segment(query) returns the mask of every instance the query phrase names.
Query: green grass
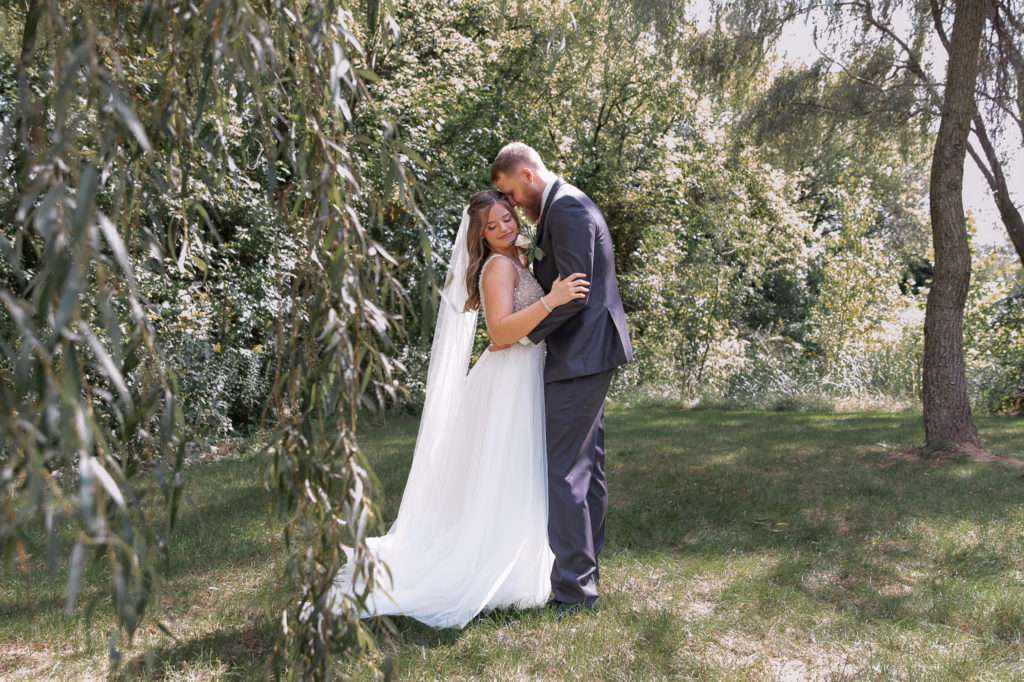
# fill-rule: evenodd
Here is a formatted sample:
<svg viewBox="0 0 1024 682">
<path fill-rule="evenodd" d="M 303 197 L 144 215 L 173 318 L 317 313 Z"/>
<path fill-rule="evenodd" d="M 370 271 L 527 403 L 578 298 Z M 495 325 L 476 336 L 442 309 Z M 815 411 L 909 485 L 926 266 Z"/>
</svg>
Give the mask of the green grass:
<svg viewBox="0 0 1024 682">
<path fill-rule="evenodd" d="M 162 633 L 150 619 L 137 632 L 132 646 L 119 642 L 125 656 L 123 677 L 135 679 L 148 673 L 175 679 L 247 679 L 258 675 L 275 634 L 263 615 L 265 602 L 275 598 L 274 586 L 279 582 L 280 543 L 275 541 L 261 497 L 254 445 L 244 451 L 234 452 L 219 461 L 197 465 L 186 469 L 186 489 L 191 499 L 180 512 L 162 604 L 174 619 L 163 618 L 177 638 L 175 642 Z M 109 638 L 116 626 L 107 599 L 111 589 L 103 574 L 96 567 L 85 571 L 79 607 L 70 618 L 63 614 L 67 563 L 51 577 L 42 556 L 37 557 L 26 580 L 13 570 L 4 571 L 0 589 L 0 680 L 14 680 L 103 678 L 109 669 Z M 92 620 L 88 619 L 89 601 L 97 601 Z"/>
<path fill-rule="evenodd" d="M 1024 481 L 1020 469 L 997 463 L 906 461 L 890 456 L 894 450 L 923 440 L 919 414 L 707 411 L 660 406 L 608 411 L 607 462 L 611 506 L 602 569 L 602 614 L 558 621 L 542 610 L 497 612 L 481 616 L 462 631 L 436 631 L 409 619 L 395 619 L 399 635 L 368 658 L 381 668 L 389 656 L 400 679 L 940 679 L 1024 679 Z M 171 679 L 245 679 L 258 674 L 274 632 L 260 613 L 264 602 L 280 596 L 273 590 L 281 565 L 256 482 L 256 463 L 250 454 L 190 469 L 190 490 L 201 511 L 187 510 L 175 545 L 168 604 L 177 615 L 178 643 L 148 627 L 127 657 L 128 670 Z M 29 679 L 104 675 L 109 618 L 101 608 L 90 626 L 81 611 L 68 620 L 58 612 L 62 599 L 62 577 L 48 578 L 41 564 L 26 583 L 7 573 L 0 591 L 0 678 Z M 381 479 L 384 516 L 392 519 L 400 500 L 417 427 L 415 418 L 364 424 L 361 439 Z M 1024 419 L 982 417 L 977 419 L 987 450 L 1024 460 Z M 339 674 L 369 677 L 367 661 L 337 661 Z M 103 588 L 94 574 L 86 591 Z"/>
</svg>

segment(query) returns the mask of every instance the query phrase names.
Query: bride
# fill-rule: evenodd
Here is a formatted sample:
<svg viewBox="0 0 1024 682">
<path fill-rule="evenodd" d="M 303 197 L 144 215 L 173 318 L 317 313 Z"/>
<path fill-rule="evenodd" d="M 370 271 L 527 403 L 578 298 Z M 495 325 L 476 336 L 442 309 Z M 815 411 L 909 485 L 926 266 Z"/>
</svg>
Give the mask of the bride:
<svg viewBox="0 0 1024 682">
<path fill-rule="evenodd" d="M 556 281 L 547 295 L 522 262 L 516 245 L 520 224 L 510 202 L 498 191 L 475 193 L 463 215 L 444 286 L 428 372 L 425 402 L 410 473 L 396 520 L 385 536 L 367 539 L 367 547 L 386 568 L 378 568 L 364 617 L 376 614 L 407 615 L 435 627 L 462 627 L 481 611 L 506 606 L 529 607 L 543 605 L 549 596 L 553 557 L 547 540 L 547 497 L 543 375 L 544 345 L 517 343 L 556 307 L 585 295 L 589 285 L 580 273 Z M 485 352 L 466 376 L 475 334 L 478 308 L 483 310 L 492 342 L 509 348 Z M 341 573 L 329 598 L 336 612 L 366 586 L 364 577 L 354 579 L 350 569 Z"/>
</svg>

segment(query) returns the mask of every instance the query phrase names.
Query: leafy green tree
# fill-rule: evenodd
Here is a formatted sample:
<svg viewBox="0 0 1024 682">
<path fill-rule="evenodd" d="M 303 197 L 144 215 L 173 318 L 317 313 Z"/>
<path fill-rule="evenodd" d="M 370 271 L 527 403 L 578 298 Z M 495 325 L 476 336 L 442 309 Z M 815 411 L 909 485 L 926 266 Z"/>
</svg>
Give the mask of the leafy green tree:
<svg viewBox="0 0 1024 682">
<path fill-rule="evenodd" d="M 815 36 L 824 57 L 815 64 L 792 73 L 772 92 L 775 109 L 807 118 L 861 121 L 862 136 L 873 141 L 901 130 L 921 130 L 931 135 L 946 111 L 952 90 L 938 88 L 933 66 L 927 62 L 928 46 L 944 47 L 948 73 L 966 57 L 956 51 L 945 29 L 954 13 L 953 3 L 875 3 L 865 0 L 833 3 L 782 3 L 778 16 L 825 16 L 828 33 Z M 924 374 L 927 440 L 978 445 L 978 439 L 970 420 L 963 370 L 963 355 L 957 330 L 970 271 L 970 259 L 964 232 L 963 238 L 950 236 L 951 213 L 957 210 L 952 204 L 940 209 L 941 202 L 959 200 L 962 179 L 942 178 L 941 173 L 955 171 L 957 164 L 940 156 L 960 143 L 944 142 L 936 145 L 930 172 L 935 275 L 929 301 Z M 965 149 L 988 179 L 1008 233 L 1020 254 L 1021 221 L 1008 191 L 995 133 L 1003 133 L 1009 124 L 1019 127 L 1020 103 L 1017 94 L 1022 34 L 1015 2 L 988 3 L 978 40 L 977 99 L 971 98 Z M 835 83 L 827 99 L 816 95 L 823 83 Z M 910 262 L 911 270 L 924 275 L 920 266 Z M 964 227 L 961 203 L 958 227 Z"/>
<path fill-rule="evenodd" d="M 1020 96 L 1021 78 L 1024 74 L 1024 25 L 1020 20 L 1024 5 L 1013 0 L 1000 0 L 986 4 L 986 26 L 989 32 L 980 49 L 976 101 L 972 104 L 971 129 L 974 139 L 967 142 L 967 151 L 988 183 L 1005 228 L 1020 260 L 1024 264 L 1024 220 L 1010 192 L 1002 154 L 997 150 L 1008 124 L 1024 137 L 1024 110 Z M 932 0 L 927 5 L 915 7 L 915 34 L 912 40 L 903 39 L 892 26 L 892 12 L 903 8 L 897 3 L 894 7 L 874 6 L 869 2 L 853 3 L 853 7 L 862 15 L 865 25 L 870 27 L 890 46 L 889 57 L 902 56 L 902 64 L 893 65 L 915 84 L 932 118 L 939 118 L 945 99 L 937 84 L 939 79 L 930 73 L 922 54 L 930 36 L 937 37 L 948 59 L 956 59 L 948 29 L 957 7 L 957 3 Z"/>
<path fill-rule="evenodd" d="M 723 14 L 748 35 L 765 37 L 770 45 L 786 23 L 813 19 L 813 36 L 822 56 L 814 63 L 792 71 L 789 78 L 780 81 L 770 100 L 779 117 L 833 117 L 849 126 L 857 127 L 872 138 L 936 130 L 944 100 L 941 77 L 952 46 L 948 35 L 956 3 L 945 0 L 933 0 L 927 3 L 883 3 L 864 0 L 833 2 L 790 0 L 769 3 L 754 1 L 722 5 Z M 1010 240 L 1024 263 L 1024 221 L 1011 193 L 1012 179 L 1006 177 L 1005 150 L 1013 147 L 1015 136 L 1024 136 L 1024 120 L 1019 90 L 1024 62 L 1024 27 L 1019 18 L 1024 8 L 1017 0 L 998 0 L 990 3 L 986 11 L 986 30 L 979 57 L 979 78 L 967 153 L 985 177 Z M 823 79 L 832 83 L 825 98 L 813 96 Z"/>
<path fill-rule="evenodd" d="M 700 324 L 702 341 L 675 354 L 659 349 L 654 357 L 700 358 L 694 376 L 706 380 L 705 362 L 723 368 L 718 389 L 740 395 L 761 390 L 750 385 L 762 380 L 742 376 L 767 361 L 772 371 L 804 374 L 796 383 L 835 387 L 836 392 L 889 390 L 873 368 L 881 364 L 905 378 L 913 375 L 914 354 L 894 353 L 888 342 L 859 323 L 848 330 L 847 341 L 865 331 L 863 342 L 830 352 L 821 341 L 839 340 L 825 310 L 857 318 L 866 312 L 876 328 L 910 325 L 903 312 L 917 307 L 895 288 L 923 260 L 927 250 L 924 214 L 920 209 L 924 175 L 918 154 L 924 146 L 917 131 L 901 137 L 894 135 L 866 144 L 855 132 L 788 108 L 776 109 L 780 91 L 819 88 L 818 80 L 794 78 L 794 72 L 780 71 L 769 53 L 784 18 L 775 4 L 762 3 L 748 12 L 724 12 L 710 29 L 697 35 L 673 60 L 686 74 L 694 106 L 685 116 L 690 138 L 703 135 L 699 162 L 680 163 L 685 207 L 661 227 L 683 221 L 683 232 L 696 228 L 719 245 L 676 271 L 658 285 L 686 316 L 708 307 L 694 302 L 713 301 L 715 325 Z M 855 303 L 842 297 L 826 301 L 823 286 L 835 278 L 863 276 L 883 290 Z M 674 290 L 697 271 L 729 273 L 709 292 Z M 676 338 L 688 324 L 652 317 L 651 327 L 638 320 L 640 333 L 657 326 Z M 865 259 L 861 238 L 897 256 Z M 660 270 L 653 258 L 672 258 L 661 246 L 643 266 Z M 713 325 L 721 335 L 717 341 L 706 331 Z M 907 381 L 900 379 L 898 392 L 907 395 Z M 708 349 L 716 344 L 724 355 L 717 358 Z M 646 298 L 644 306 L 657 305 L 658 296 Z M 631 285 L 627 297 L 644 289 Z M 843 263 L 858 270 L 840 273 Z M 744 347 L 741 359 L 729 355 Z M 640 201 L 653 202 L 649 193 Z"/>
<path fill-rule="evenodd" d="M 582 3 L 566 12 L 530 2 L 511 4 L 504 13 L 488 3 L 466 0 L 456 3 L 401 3 L 395 9 L 400 23 L 418 28 L 378 56 L 379 81 L 371 88 L 388 112 L 413 138 L 409 144 L 429 165 L 414 171 L 436 261 L 421 261 L 415 216 L 396 209 L 380 239 L 392 252 L 409 256 L 396 271 L 409 290 L 421 290 L 421 312 L 412 323 L 428 339 L 433 307 L 429 276 L 444 259 L 465 197 L 489 183 L 485 172 L 494 153 L 508 139 L 522 139 L 538 148 L 554 169 L 595 197 L 610 222 L 637 353 L 642 359 L 622 373 L 618 382 L 684 396 L 720 390 L 740 348 L 767 347 L 766 339 L 784 338 L 798 361 L 829 362 L 814 349 L 809 324 L 818 297 L 817 284 L 830 256 L 853 243 L 838 237 L 847 230 L 875 239 L 899 255 L 890 279 L 912 290 L 928 267 L 926 218 L 921 205 L 926 175 L 923 137 L 918 130 L 866 144 L 854 134 L 821 123 L 815 128 L 780 125 L 773 130 L 756 112 L 775 71 L 761 41 L 768 33 L 750 36 L 725 21 L 702 33 L 684 20 L 679 3 Z M 424 353 L 406 349 L 410 367 L 426 367 Z M 846 207 L 859 205 L 855 220 Z M 886 314 L 896 315 L 900 300 Z"/>
</svg>

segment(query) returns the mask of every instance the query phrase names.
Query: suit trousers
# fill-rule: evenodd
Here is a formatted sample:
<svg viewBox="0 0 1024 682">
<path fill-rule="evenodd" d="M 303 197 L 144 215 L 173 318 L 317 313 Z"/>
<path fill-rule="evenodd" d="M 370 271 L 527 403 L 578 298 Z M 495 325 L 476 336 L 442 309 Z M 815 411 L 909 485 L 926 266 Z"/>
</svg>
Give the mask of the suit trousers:
<svg viewBox="0 0 1024 682">
<path fill-rule="evenodd" d="M 545 384 L 545 397 L 549 507 L 548 527 L 549 541 L 555 557 L 551 579 L 555 599 L 568 603 L 588 601 L 597 597 L 598 564 L 597 559 L 603 545 L 607 507 L 607 491 L 604 469 L 604 403 L 615 369 L 595 374 Z"/>
</svg>

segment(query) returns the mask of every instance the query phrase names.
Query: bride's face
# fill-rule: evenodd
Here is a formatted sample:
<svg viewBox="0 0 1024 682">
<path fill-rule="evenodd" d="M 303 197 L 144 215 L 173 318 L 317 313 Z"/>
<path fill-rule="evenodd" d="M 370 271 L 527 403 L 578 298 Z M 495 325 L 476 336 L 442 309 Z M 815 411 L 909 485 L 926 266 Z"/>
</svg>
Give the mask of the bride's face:
<svg viewBox="0 0 1024 682">
<path fill-rule="evenodd" d="M 483 230 L 485 240 L 492 251 L 503 251 L 514 245 L 518 234 L 518 225 L 509 207 L 503 202 L 498 202 L 490 207 Z"/>
</svg>

